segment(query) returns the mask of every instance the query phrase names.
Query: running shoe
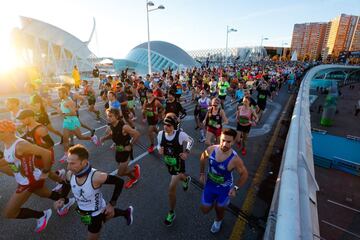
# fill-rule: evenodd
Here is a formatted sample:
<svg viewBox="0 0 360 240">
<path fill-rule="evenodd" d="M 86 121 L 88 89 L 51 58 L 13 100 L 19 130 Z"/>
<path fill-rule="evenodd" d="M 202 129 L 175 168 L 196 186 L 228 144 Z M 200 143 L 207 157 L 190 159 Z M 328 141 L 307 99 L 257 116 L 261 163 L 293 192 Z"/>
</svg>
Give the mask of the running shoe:
<svg viewBox="0 0 360 240">
<path fill-rule="evenodd" d="M 96 135 L 95 135 L 91 137 L 91 141 L 97 146 L 100 146 L 101 145 L 100 141 Z"/>
<path fill-rule="evenodd" d="M 114 142 L 110 147 L 111 150 L 115 150 L 115 148 L 116 144 Z"/>
<path fill-rule="evenodd" d="M 219 232 L 221 227 L 222 221 L 214 221 L 214 222 L 210 230 L 212 233 L 216 233 Z"/>
<path fill-rule="evenodd" d="M 59 159 L 60 164 L 61 163 L 65 163 L 66 162 L 68 158 L 68 154 L 66 153 L 65 153 L 62 158 Z"/>
<path fill-rule="evenodd" d="M 134 178 L 132 178 L 127 182 L 125 184 L 125 189 L 129 189 L 129 188 L 133 187 L 134 184 L 138 182 L 138 179 Z"/>
<path fill-rule="evenodd" d="M 206 139 L 204 137 L 200 137 L 199 141 L 200 143 L 204 143 Z"/>
<path fill-rule="evenodd" d="M 191 176 L 187 176 L 185 181 L 182 182 L 183 190 L 186 191 L 188 190 L 190 182 L 191 182 Z"/>
<path fill-rule="evenodd" d="M 166 217 L 164 223 L 166 226 L 170 226 L 172 225 L 174 220 L 175 220 L 176 216 L 175 212 L 169 212 Z"/>
<path fill-rule="evenodd" d="M 137 120 L 137 117 L 135 116 L 130 120 L 134 121 Z"/>
<path fill-rule="evenodd" d="M 37 225 L 35 229 L 35 232 L 39 233 L 45 229 L 50 218 L 52 214 L 52 210 L 50 209 L 48 209 L 44 211 L 44 215 L 40 218 L 35 221 L 37 221 Z"/>
<path fill-rule="evenodd" d="M 140 177 L 140 165 L 138 164 L 137 163 L 134 167 L 134 175 L 136 179 L 139 179 Z"/>
<path fill-rule="evenodd" d="M 75 202 L 75 198 L 69 198 L 69 200 L 67 204 L 64 204 L 64 206 L 58 209 L 57 210 L 58 215 L 61 216 L 61 217 L 66 215 L 71 207 Z"/>
<path fill-rule="evenodd" d="M 131 225 L 133 222 L 133 207 L 131 206 L 129 206 L 127 210 L 127 215 L 125 216 L 127 223 L 127 225 Z"/>
<path fill-rule="evenodd" d="M 150 145 L 150 148 L 149 146 L 147 150 L 149 153 L 153 153 L 154 151 L 154 145 Z"/>
<path fill-rule="evenodd" d="M 244 157 L 245 156 L 247 152 L 246 153 L 246 149 L 247 148 L 243 147 L 241 153 Z"/>
</svg>

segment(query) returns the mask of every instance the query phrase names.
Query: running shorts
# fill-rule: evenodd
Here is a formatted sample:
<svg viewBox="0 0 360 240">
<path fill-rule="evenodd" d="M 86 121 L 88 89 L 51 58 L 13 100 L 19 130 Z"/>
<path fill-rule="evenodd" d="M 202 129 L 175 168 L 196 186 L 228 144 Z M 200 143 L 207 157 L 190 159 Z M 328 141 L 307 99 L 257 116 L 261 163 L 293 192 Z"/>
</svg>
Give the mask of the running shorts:
<svg viewBox="0 0 360 240">
<path fill-rule="evenodd" d="M 217 137 L 220 137 L 222 129 L 223 128 L 217 128 L 207 127 L 207 131 L 214 134 L 216 138 Z"/>
<path fill-rule="evenodd" d="M 63 124 L 63 128 L 72 131 L 77 130 L 75 129 L 80 128 L 81 125 L 78 117 L 76 116 L 66 116 L 64 119 Z"/>
<path fill-rule="evenodd" d="M 207 206 L 211 206 L 216 202 L 218 207 L 225 207 L 230 203 L 229 192 L 231 188 L 230 187 L 216 186 L 212 183 L 209 183 L 210 180 L 207 180 L 202 195 L 202 199 L 201 201 L 202 205 Z"/>
</svg>

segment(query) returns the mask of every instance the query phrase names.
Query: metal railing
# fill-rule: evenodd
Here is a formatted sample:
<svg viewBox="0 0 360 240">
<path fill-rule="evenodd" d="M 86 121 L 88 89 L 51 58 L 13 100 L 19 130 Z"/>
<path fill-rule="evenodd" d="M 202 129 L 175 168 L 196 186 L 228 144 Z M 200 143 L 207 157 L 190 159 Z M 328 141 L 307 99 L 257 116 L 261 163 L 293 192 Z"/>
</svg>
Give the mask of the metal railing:
<svg viewBox="0 0 360 240">
<path fill-rule="evenodd" d="M 360 69 L 360 66 L 326 65 L 320 65 L 309 70 L 304 77 L 299 89 L 283 153 L 282 160 L 269 213 L 264 239 L 290 240 L 301 239 L 319 239 L 320 235 L 318 218 L 316 193 L 319 189 L 315 177 L 312 144 L 311 124 L 310 119 L 309 98 L 310 84 L 316 73 L 323 70 L 330 69 L 337 69 L 341 70 L 353 68 L 354 69 Z"/>
</svg>

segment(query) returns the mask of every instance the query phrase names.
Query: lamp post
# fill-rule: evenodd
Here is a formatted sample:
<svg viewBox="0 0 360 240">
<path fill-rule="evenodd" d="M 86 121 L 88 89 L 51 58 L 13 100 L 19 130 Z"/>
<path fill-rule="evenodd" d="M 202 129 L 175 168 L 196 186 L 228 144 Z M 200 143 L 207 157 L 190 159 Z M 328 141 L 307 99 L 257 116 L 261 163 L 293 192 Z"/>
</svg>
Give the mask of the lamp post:
<svg viewBox="0 0 360 240">
<path fill-rule="evenodd" d="M 230 28 L 230 30 L 228 25 L 227 27 L 226 41 L 226 45 L 225 60 L 225 66 L 228 62 L 228 34 L 231 32 L 237 32 L 237 30 L 233 28 Z"/>
<path fill-rule="evenodd" d="M 261 57 L 261 53 L 264 39 L 265 40 L 269 40 L 269 38 L 261 36 L 261 42 L 259 52 L 259 61 Z"/>
<path fill-rule="evenodd" d="M 148 49 L 148 72 L 151 76 L 151 58 L 150 41 L 150 37 L 149 20 L 149 12 L 154 11 L 160 9 L 164 9 L 166 8 L 162 5 L 159 5 L 159 6 L 155 8 L 149 9 L 149 7 L 153 7 L 154 5 L 155 4 L 151 1 L 146 0 L 147 19 L 147 25 L 148 41 L 148 45 L 147 43 Z"/>
<path fill-rule="evenodd" d="M 287 46 L 289 44 L 285 42 L 286 43 L 282 42 L 282 46 L 281 44 L 282 48 L 282 52 L 283 50 L 282 55 L 280 58 L 281 61 L 281 57 L 284 57 L 284 54 L 286 58 L 286 49 L 285 51 L 284 46 Z"/>
</svg>

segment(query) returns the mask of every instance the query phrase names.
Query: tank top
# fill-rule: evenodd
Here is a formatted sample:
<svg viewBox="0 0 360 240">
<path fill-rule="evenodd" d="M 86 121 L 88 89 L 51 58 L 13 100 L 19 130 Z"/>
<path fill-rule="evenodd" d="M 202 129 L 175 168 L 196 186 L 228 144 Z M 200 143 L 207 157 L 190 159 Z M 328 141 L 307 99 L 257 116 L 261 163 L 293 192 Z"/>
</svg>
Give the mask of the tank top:
<svg viewBox="0 0 360 240">
<path fill-rule="evenodd" d="M 147 92 L 146 88 L 140 88 L 139 87 L 138 92 L 140 99 L 141 102 L 145 102 L 146 98 L 146 90 Z"/>
<path fill-rule="evenodd" d="M 112 139 L 116 146 L 122 146 L 124 147 L 129 145 L 130 144 L 131 136 L 129 135 L 124 135 L 123 132 L 123 126 L 125 125 L 120 122 L 118 122 L 118 123 L 114 128 L 114 126 L 110 124 L 110 126 L 112 133 Z"/>
<path fill-rule="evenodd" d="M 243 106 L 240 106 L 239 109 L 239 124 L 243 126 L 247 126 L 251 125 L 252 108 L 251 110 L 251 108 L 247 108 Z"/>
<path fill-rule="evenodd" d="M 209 103 L 210 101 L 207 97 L 202 100 L 201 97 L 198 101 L 201 115 L 202 114 L 203 115 L 205 115 L 208 110 L 209 106 Z"/>
<path fill-rule="evenodd" d="M 71 112 L 71 111 L 70 109 L 65 107 L 66 100 L 67 101 L 72 99 L 69 97 L 67 99 L 63 99 L 61 102 L 60 107 L 62 113 L 67 114 Z"/>
<path fill-rule="evenodd" d="M 232 172 L 228 170 L 228 166 L 229 162 L 233 159 L 233 157 L 237 155 L 235 151 L 233 149 L 231 155 L 223 161 L 219 163 L 216 159 L 216 153 L 218 152 L 219 148 L 220 147 L 215 147 L 214 151 L 211 154 L 208 161 L 209 161 L 208 174 L 208 182 L 209 182 L 214 185 L 225 187 L 231 187 L 233 183 L 233 179 Z"/>
<path fill-rule="evenodd" d="M 162 147 L 164 147 L 164 160 L 167 165 L 173 166 L 177 165 L 180 158 L 179 155 L 183 152 L 183 148 L 182 144 L 179 144 L 179 139 L 180 131 L 176 130 L 175 131 L 175 135 L 173 139 L 169 141 L 170 140 L 167 140 L 165 135 L 165 131 L 163 131 L 162 137 L 160 145 Z"/>
<path fill-rule="evenodd" d="M 132 93 L 131 88 L 133 87 L 129 86 L 125 88 L 125 93 L 127 97 L 127 100 L 130 101 L 134 99 L 133 95 L 133 91 Z"/>
<path fill-rule="evenodd" d="M 156 119 L 157 117 L 155 102 L 155 98 L 153 101 L 149 103 L 147 100 L 145 103 L 145 114 L 148 119 Z"/>
<path fill-rule="evenodd" d="M 222 120 L 222 116 L 221 118 L 220 111 L 222 109 L 219 109 L 217 113 L 215 114 L 217 115 L 213 115 L 212 110 L 214 108 L 211 108 L 208 112 L 208 125 L 209 127 L 217 129 L 218 128 L 217 125 L 221 125 L 220 126 L 221 129 Z"/>
<path fill-rule="evenodd" d="M 16 182 L 20 185 L 30 185 L 40 179 L 41 173 L 42 173 L 40 169 L 36 168 L 34 164 L 34 155 L 17 156 L 16 153 L 16 146 L 19 142 L 26 141 L 23 139 L 19 138 L 8 148 L 4 147 L 4 157 L 8 165 L 11 169 L 13 171 Z"/>
<path fill-rule="evenodd" d="M 95 189 L 93 186 L 92 181 L 94 173 L 98 170 L 92 168 L 85 181 L 82 185 L 77 184 L 76 175 L 72 175 L 70 182 L 72 191 L 77 203 L 79 209 L 88 212 L 92 212 L 90 216 L 96 216 L 103 212 L 106 206 L 106 203 L 100 190 L 100 187 Z"/>
</svg>

